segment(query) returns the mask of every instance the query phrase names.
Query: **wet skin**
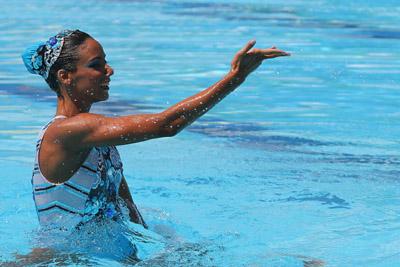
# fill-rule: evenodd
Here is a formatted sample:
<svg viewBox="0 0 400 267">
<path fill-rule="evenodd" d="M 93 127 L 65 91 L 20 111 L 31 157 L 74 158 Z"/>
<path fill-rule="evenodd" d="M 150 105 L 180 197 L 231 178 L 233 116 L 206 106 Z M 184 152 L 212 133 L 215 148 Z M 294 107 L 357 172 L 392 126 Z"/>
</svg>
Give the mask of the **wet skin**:
<svg viewBox="0 0 400 267">
<path fill-rule="evenodd" d="M 44 176 L 53 183 L 61 183 L 66 181 L 78 170 L 90 151 L 95 146 L 121 145 L 144 141 L 153 138 L 174 136 L 183 129 L 209 110 L 231 92 L 244 82 L 247 76 L 261 65 L 264 60 L 277 57 L 288 56 L 289 54 L 274 47 L 266 49 L 254 49 L 255 41 L 248 42 L 233 58 L 230 71 L 218 82 L 206 89 L 174 105 L 160 113 L 123 116 L 111 118 L 89 112 L 93 103 L 108 99 L 110 77 L 113 75 L 113 69 L 107 64 L 102 46 L 95 39 L 87 39 L 79 48 L 79 59 L 75 72 L 69 72 L 62 69 L 57 72 L 61 95 L 58 99 L 56 115 L 65 115 L 67 119 L 58 119 L 46 130 L 39 153 L 39 165 Z M 124 178 L 120 188 L 120 195 L 131 208 L 131 220 L 137 223 L 142 222 L 135 208 L 126 182 Z"/>
</svg>

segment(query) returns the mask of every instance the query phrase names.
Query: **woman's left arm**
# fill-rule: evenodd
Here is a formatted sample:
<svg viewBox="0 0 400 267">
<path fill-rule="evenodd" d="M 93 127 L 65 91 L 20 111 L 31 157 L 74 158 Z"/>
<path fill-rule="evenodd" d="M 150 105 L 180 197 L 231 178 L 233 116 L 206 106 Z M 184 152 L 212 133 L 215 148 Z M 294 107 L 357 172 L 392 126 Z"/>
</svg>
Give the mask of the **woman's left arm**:
<svg viewBox="0 0 400 267">
<path fill-rule="evenodd" d="M 129 216 L 131 221 L 135 223 L 143 225 L 146 229 L 148 228 L 147 224 L 144 221 L 134 202 L 133 201 L 128 185 L 124 176 L 123 176 L 120 184 L 119 191 L 119 197 L 121 197 L 124 201 L 129 211 Z"/>
</svg>

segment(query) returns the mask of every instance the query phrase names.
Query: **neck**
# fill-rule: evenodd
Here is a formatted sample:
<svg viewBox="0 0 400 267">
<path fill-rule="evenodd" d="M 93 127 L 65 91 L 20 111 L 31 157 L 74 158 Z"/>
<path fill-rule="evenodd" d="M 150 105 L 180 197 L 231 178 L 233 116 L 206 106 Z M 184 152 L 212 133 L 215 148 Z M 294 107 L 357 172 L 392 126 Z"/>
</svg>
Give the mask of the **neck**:
<svg viewBox="0 0 400 267">
<path fill-rule="evenodd" d="M 67 117 L 71 117 L 76 115 L 80 113 L 85 113 L 89 112 L 91 107 L 91 103 L 86 103 L 80 100 L 76 99 L 72 100 L 68 95 L 62 95 L 57 98 L 57 106 L 56 115 L 63 115 Z"/>
</svg>

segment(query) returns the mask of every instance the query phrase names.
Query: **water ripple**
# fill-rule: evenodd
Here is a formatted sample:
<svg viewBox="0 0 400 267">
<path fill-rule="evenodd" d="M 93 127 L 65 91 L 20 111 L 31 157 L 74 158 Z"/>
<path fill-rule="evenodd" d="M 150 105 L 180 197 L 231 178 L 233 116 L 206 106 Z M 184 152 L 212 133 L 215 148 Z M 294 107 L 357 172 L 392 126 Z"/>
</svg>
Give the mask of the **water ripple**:
<svg viewBox="0 0 400 267">
<path fill-rule="evenodd" d="M 300 194 L 283 199 L 280 201 L 285 201 L 290 202 L 294 201 L 299 202 L 307 202 L 309 201 L 314 202 L 319 202 L 323 205 L 328 205 L 330 209 L 336 209 L 341 208 L 346 209 L 350 209 L 350 204 L 345 200 L 335 195 L 328 193 L 300 193 Z"/>
</svg>

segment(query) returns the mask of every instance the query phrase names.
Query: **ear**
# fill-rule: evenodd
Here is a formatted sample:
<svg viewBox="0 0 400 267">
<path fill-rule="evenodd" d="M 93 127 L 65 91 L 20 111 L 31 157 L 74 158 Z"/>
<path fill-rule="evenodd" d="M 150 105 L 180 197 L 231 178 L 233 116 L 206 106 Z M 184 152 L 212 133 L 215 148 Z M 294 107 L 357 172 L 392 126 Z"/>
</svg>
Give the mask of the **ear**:
<svg viewBox="0 0 400 267">
<path fill-rule="evenodd" d="M 70 86 L 72 82 L 72 78 L 69 72 L 64 69 L 59 69 L 57 72 L 57 78 L 60 84 L 64 85 L 64 86 L 68 87 Z"/>
</svg>

